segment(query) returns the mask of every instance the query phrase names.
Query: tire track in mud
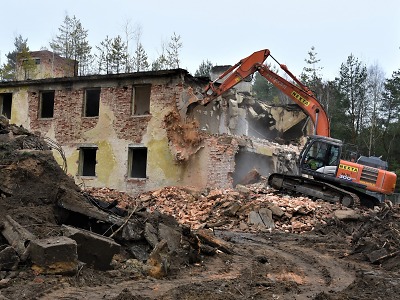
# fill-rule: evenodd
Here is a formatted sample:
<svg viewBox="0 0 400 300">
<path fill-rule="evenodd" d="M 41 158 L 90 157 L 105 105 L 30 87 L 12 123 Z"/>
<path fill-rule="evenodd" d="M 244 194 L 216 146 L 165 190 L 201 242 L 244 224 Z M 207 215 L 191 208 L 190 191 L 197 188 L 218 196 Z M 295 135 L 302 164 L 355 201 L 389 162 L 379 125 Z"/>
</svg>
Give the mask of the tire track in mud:
<svg viewBox="0 0 400 300">
<path fill-rule="evenodd" d="M 338 257 L 319 252 L 306 245 L 300 245 L 302 239 L 295 235 L 290 235 L 277 237 L 244 233 L 220 232 L 216 235 L 231 241 L 236 251 L 235 255 L 227 256 L 230 261 L 214 258 L 206 263 L 204 269 L 194 268 L 175 279 L 158 280 L 149 278 L 138 280 L 131 280 L 94 287 L 67 287 L 51 291 L 38 299 L 44 300 L 57 299 L 67 300 L 90 299 L 115 299 L 123 289 L 127 289 L 134 295 L 139 295 L 148 299 L 173 299 L 167 297 L 181 287 L 200 284 L 205 288 L 216 282 L 226 282 L 232 281 L 243 283 L 243 275 L 255 266 L 258 268 L 258 274 L 254 278 L 254 282 L 243 287 L 241 292 L 244 296 L 236 299 L 270 299 L 274 295 L 279 297 L 278 299 L 311 299 L 317 294 L 323 292 L 339 292 L 351 284 L 355 278 L 355 272 L 345 267 Z M 257 285 L 262 292 L 257 298 L 253 297 Z M 266 257 L 266 263 L 260 262 L 259 257 Z M 287 291 L 284 287 L 290 287 Z"/>
<path fill-rule="evenodd" d="M 254 246 L 270 253 L 274 256 L 283 258 L 287 264 L 293 264 L 297 270 L 296 273 L 299 277 L 292 279 L 298 283 L 301 291 L 300 293 L 290 295 L 288 299 L 309 299 L 319 293 L 328 291 L 339 292 L 349 286 L 355 279 L 355 272 L 343 266 L 344 264 L 339 262 L 339 258 L 319 252 L 309 247 L 300 246 L 295 238 L 289 239 L 287 238 L 282 241 L 274 241 L 273 238 L 269 240 L 265 238 L 255 235 L 250 235 L 244 234 L 242 238 L 254 243 Z M 272 279 L 278 280 L 283 277 L 283 280 L 291 280 L 279 273 Z M 237 243 L 242 243 L 241 238 L 230 237 Z M 282 296 L 286 298 L 287 294 Z"/>
</svg>

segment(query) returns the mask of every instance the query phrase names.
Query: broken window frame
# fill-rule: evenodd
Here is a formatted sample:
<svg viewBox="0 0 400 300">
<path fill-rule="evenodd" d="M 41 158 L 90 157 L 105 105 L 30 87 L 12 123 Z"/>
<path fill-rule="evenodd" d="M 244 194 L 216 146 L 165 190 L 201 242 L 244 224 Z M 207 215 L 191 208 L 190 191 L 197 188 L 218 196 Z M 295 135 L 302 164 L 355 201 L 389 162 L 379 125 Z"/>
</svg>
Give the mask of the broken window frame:
<svg viewBox="0 0 400 300">
<path fill-rule="evenodd" d="M 43 90 L 45 91 L 40 91 L 39 101 L 38 118 L 41 119 L 52 119 L 54 116 L 55 93 L 55 91 L 53 90 Z M 44 98 L 44 95 L 51 95 L 52 93 L 52 98 Z M 46 101 L 50 101 L 50 103 L 43 103 Z M 46 112 L 46 114 L 43 113 Z"/>
<path fill-rule="evenodd" d="M 97 177 L 96 173 L 97 157 L 98 146 L 93 144 L 86 144 L 78 147 L 79 152 L 78 171 L 78 172 L 77 176 L 84 177 Z M 86 156 L 91 151 L 94 151 L 94 159 L 91 159 L 91 162 L 87 161 L 89 160 L 89 158 L 85 158 L 85 153 L 86 151 Z M 89 162 L 90 163 L 90 164 L 88 167 Z M 93 156 L 93 152 L 92 153 Z"/>
<path fill-rule="evenodd" d="M 101 88 L 99 87 L 95 87 L 97 88 L 89 88 L 85 89 L 83 105 L 83 117 L 93 118 L 97 118 L 99 116 L 100 106 L 101 92 Z M 95 105 L 94 109 L 89 106 L 90 105 Z M 87 102 L 89 102 L 96 102 L 93 104 Z M 90 112 L 89 110 L 90 107 Z"/>
<path fill-rule="evenodd" d="M 150 114 L 150 110 L 151 88 L 151 84 L 143 84 L 141 85 L 134 85 L 132 88 L 132 105 L 131 114 L 134 116 L 148 115 Z"/>
<path fill-rule="evenodd" d="M 7 119 L 11 119 L 12 107 L 12 93 L 0 93 L 0 115 L 2 115 L 6 117 Z M 6 101 L 6 105 L 5 104 Z M 6 108 L 4 107 L 6 106 Z"/>
<path fill-rule="evenodd" d="M 128 148 L 128 163 L 127 178 L 130 179 L 147 179 L 147 172 L 148 152 L 148 148 L 141 144 L 136 144 L 134 145 L 129 145 Z M 139 152 L 139 157 L 135 159 L 135 151 Z"/>
</svg>

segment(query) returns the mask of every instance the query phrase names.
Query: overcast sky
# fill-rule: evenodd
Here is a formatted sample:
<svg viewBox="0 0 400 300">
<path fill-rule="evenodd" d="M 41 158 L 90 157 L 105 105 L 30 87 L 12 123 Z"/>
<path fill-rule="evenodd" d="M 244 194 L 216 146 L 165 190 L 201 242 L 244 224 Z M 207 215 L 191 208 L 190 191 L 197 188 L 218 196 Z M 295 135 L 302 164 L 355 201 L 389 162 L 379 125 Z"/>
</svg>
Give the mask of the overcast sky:
<svg viewBox="0 0 400 300">
<path fill-rule="evenodd" d="M 66 15 L 77 17 L 88 32 L 89 42 L 93 49 L 106 37 L 124 36 L 124 26 L 129 21 L 132 27 L 139 25 L 142 29 L 142 42 L 151 62 L 160 54 L 162 41 L 167 42 L 174 32 L 182 38 L 181 66 L 193 74 L 203 60 L 209 60 L 215 65 L 232 65 L 254 52 L 266 48 L 270 49 L 272 55 L 281 63 L 286 64 L 295 75 L 299 75 L 306 64 L 307 53 L 314 45 L 324 79 L 332 79 L 338 75 L 341 64 L 352 54 L 368 66 L 378 64 L 389 79 L 393 71 L 400 69 L 400 0 L 290 0 L 280 1 L 258 0 L 239 1 L 231 0 L 203 0 L 199 1 L 181 0 L 158 1 L 110 0 L 15 0 L 2 2 L 2 20 L 0 28 L 1 41 L 0 46 L 2 64 L 6 61 L 5 54 L 14 49 L 14 39 L 18 35 L 28 39 L 28 45 L 32 51 L 45 47 L 49 48 L 49 43 L 56 34 Z"/>
</svg>

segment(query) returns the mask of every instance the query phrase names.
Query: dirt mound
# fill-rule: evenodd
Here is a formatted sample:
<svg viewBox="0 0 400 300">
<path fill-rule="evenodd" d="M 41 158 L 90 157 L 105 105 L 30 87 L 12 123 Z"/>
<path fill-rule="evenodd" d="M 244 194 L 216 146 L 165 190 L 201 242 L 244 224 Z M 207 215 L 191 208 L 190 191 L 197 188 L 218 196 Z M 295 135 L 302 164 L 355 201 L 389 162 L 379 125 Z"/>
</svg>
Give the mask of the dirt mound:
<svg viewBox="0 0 400 300">
<path fill-rule="evenodd" d="M 2 125 L 0 139 L 0 178 L 2 178 L 0 185 L 0 219 L 4 220 L 6 215 L 10 215 L 23 226 L 27 227 L 33 233 L 39 237 L 44 237 L 50 235 L 56 235 L 60 233 L 53 228 L 49 230 L 52 226 L 57 224 L 54 210 L 57 200 L 57 196 L 60 185 L 72 190 L 79 190 L 73 180 L 64 173 L 54 159 L 51 151 L 44 140 L 39 136 L 31 133 L 20 127 L 13 125 L 6 126 Z"/>
<path fill-rule="evenodd" d="M 23 128 L 9 124 L 2 118 L 0 124 L 0 234 L 0 282 L 0 289 L 11 294 L 17 291 L 10 286 L 11 282 L 22 282 L 26 279 L 30 280 L 41 273 L 51 277 L 50 268 L 37 268 L 25 253 L 30 253 L 32 241 L 47 240 L 51 237 L 59 237 L 65 234 L 65 225 L 77 228 L 84 234 L 95 233 L 94 238 L 100 240 L 102 236 L 111 237 L 121 245 L 121 251 L 111 263 L 113 267 L 121 270 L 121 274 L 115 276 L 121 280 L 127 275 L 160 277 L 172 275 L 182 267 L 199 261 L 201 251 L 198 238 L 191 232 L 190 228 L 181 225 L 172 216 L 163 214 L 157 211 L 147 211 L 141 207 L 133 207 L 129 210 L 123 210 L 95 198 L 80 189 L 70 177 L 66 175 L 54 159 L 50 146 L 41 136 L 29 132 Z M 94 274 L 91 281 L 85 281 L 85 284 L 103 284 L 105 275 L 89 269 L 97 265 L 86 264 L 83 272 L 79 266 L 75 269 L 83 279 L 85 274 Z M 25 275 L 12 279 L 13 273 L 23 271 Z M 101 250 L 95 260 L 103 260 Z M 12 263 L 7 261 L 12 257 Z M 82 246 L 78 242 L 78 249 Z"/>
</svg>

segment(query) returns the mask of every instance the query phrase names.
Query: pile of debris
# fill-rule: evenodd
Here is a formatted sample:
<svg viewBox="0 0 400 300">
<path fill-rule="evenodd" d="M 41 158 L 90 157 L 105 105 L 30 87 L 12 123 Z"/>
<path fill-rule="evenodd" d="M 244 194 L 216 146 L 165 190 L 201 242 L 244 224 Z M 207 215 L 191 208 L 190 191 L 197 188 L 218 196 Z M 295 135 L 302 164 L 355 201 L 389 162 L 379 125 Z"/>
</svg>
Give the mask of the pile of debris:
<svg viewBox="0 0 400 300">
<path fill-rule="evenodd" d="M 272 189 L 266 186 L 265 181 L 257 183 L 244 186 L 239 184 L 235 189 L 198 190 L 185 187 L 166 187 L 153 191 L 144 193 L 134 198 L 120 192 L 107 188 L 89 188 L 85 191 L 97 198 L 107 202 L 117 201 L 121 207 L 128 209 L 135 207 L 142 207 L 151 212 L 156 210 L 174 217 L 182 224 L 189 226 L 193 229 L 206 228 L 214 228 L 255 232 L 275 229 L 280 231 L 300 233 L 313 230 L 316 224 L 326 224 L 325 220 L 334 217 L 338 210 L 346 210 L 351 214 L 360 216 L 368 213 L 367 209 L 361 207 L 354 210 L 345 208 L 338 204 L 332 204 L 322 201 L 313 201 L 306 197 L 281 196 Z"/>
<path fill-rule="evenodd" d="M 124 262 L 135 260 L 140 267 L 140 274 L 161 277 L 171 273 L 185 265 L 199 261 L 203 248 L 208 253 L 212 253 L 214 249 L 230 252 L 225 243 L 203 233 L 195 233 L 187 226 L 182 226 L 170 215 L 163 214 L 156 210 L 147 211 L 137 207 L 129 211 L 123 210 L 113 205 L 94 198 L 81 190 L 74 182 L 72 178 L 66 175 L 54 159 L 51 149 L 43 138 L 17 126 L 8 124 L 7 119 L 1 117 L 0 128 L 0 256 L 0 280 L 7 280 L 7 273 L 27 265 L 37 274 L 75 274 L 82 269 L 82 264 L 96 270 L 111 270 L 116 255 Z"/>
<path fill-rule="evenodd" d="M 166 187 L 153 191 L 141 194 L 134 198 L 126 194 L 107 188 L 90 188 L 85 191 L 93 196 L 106 202 L 118 202 L 121 207 L 130 210 L 134 207 L 140 207 L 150 212 L 158 210 L 177 219 L 178 222 L 195 230 L 207 228 L 243 232 L 267 232 L 278 231 L 292 233 L 302 233 L 313 231 L 318 234 L 334 234 L 352 241 L 353 252 L 348 254 L 357 256 L 372 263 L 383 263 L 390 268 L 400 266 L 398 258 L 400 254 L 400 207 L 392 205 L 390 201 L 372 209 L 361 207 L 348 208 L 336 203 L 330 203 L 323 201 L 314 201 L 305 197 L 296 197 L 285 195 L 280 195 L 275 191 L 267 187 L 264 181 L 244 186 L 239 184 L 235 189 L 213 190 L 201 190 L 185 187 Z"/>
</svg>

